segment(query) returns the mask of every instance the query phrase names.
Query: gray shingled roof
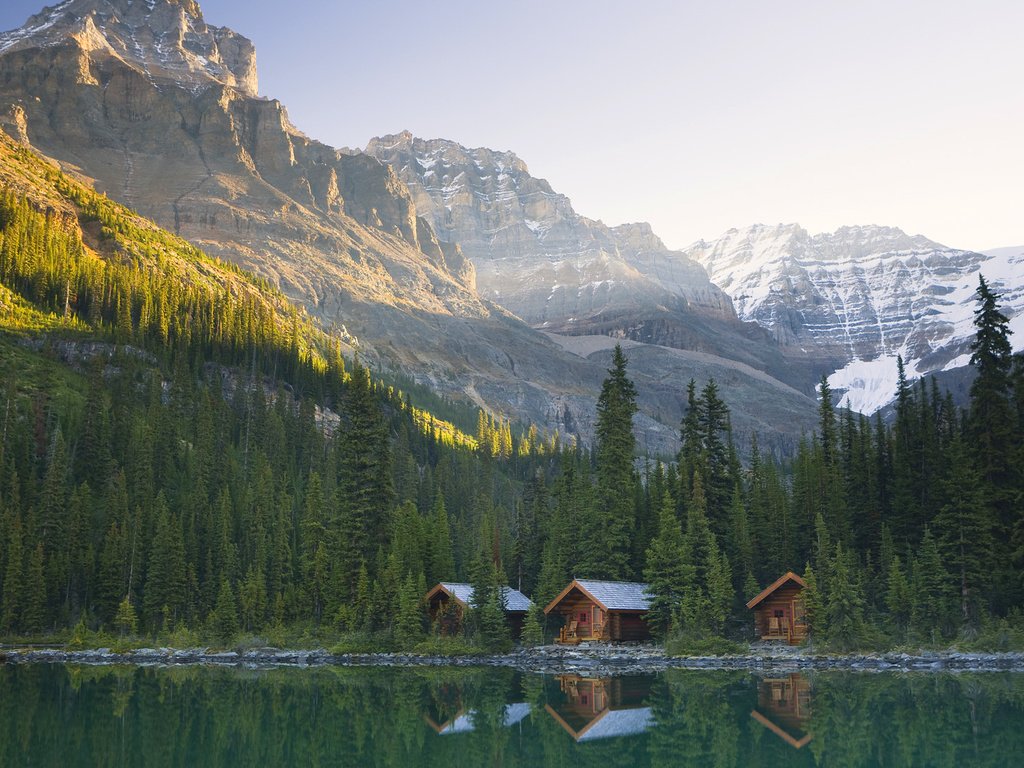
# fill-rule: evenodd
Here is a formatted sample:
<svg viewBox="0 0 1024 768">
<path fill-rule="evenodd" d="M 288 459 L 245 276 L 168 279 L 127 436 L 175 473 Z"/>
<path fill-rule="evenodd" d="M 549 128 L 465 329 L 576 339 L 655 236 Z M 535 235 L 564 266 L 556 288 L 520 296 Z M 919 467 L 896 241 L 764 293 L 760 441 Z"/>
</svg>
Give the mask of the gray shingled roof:
<svg viewBox="0 0 1024 768">
<path fill-rule="evenodd" d="M 442 735 L 471 732 L 475 729 L 476 710 L 471 710 L 460 715 L 452 722 L 438 732 Z M 528 703 L 514 703 L 505 705 L 502 721 L 503 726 L 508 727 L 518 723 L 530 714 L 531 708 Z"/>
<path fill-rule="evenodd" d="M 521 592 L 505 585 L 502 589 L 507 611 L 514 612 L 525 612 L 532 606 L 532 602 Z M 441 582 L 442 586 L 457 599 L 467 605 L 471 605 L 474 591 L 473 586 L 467 583 L 461 583 Z"/>
<path fill-rule="evenodd" d="M 597 721 L 587 728 L 583 734 L 578 737 L 577 741 L 582 742 L 614 737 L 635 735 L 645 732 L 656 723 L 650 706 L 635 709 L 619 710 L 606 710 Z"/>
<path fill-rule="evenodd" d="M 576 578 L 576 582 L 609 610 L 630 610 L 645 611 L 649 609 L 650 599 L 647 593 L 648 585 L 643 583 L 607 581 L 602 581 Z"/>
</svg>

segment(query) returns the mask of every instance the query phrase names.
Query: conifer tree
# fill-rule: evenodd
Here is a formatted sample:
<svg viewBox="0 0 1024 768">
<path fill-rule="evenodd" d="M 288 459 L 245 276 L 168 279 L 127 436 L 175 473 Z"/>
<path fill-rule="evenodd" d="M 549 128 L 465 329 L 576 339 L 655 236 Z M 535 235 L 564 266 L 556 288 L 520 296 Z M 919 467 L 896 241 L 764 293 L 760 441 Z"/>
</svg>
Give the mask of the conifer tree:
<svg viewBox="0 0 1024 768">
<path fill-rule="evenodd" d="M 616 345 L 608 375 L 603 383 L 597 406 L 597 422 L 595 431 L 599 517 L 599 526 L 592 533 L 594 537 L 590 544 L 602 571 L 590 575 L 613 579 L 629 579 L 632 575 L 630 536 L 635 528 L 634 485 L 633 461 L 635 453 L 635 440 L 632 423 L 633 417 L 637 410 L 635 387 L 626 372 L 627 361 L 620 345 Z"/>
<path fill-rule="evenodd" d="M 659 523 L 658 532 L 647 551 L 644 577 L 647 581 L 650 604 L 646 619 L 653 635 L 660 638 L 668 635 L 680 611 L 683 599 L 687 592 L 695 588 L 695 571 L 691 561 L 692 553 L 687 549 L 680 525 L 675 513 L 675 501 L 666 490 L 659 511 Z"/>
<path fill-rule="evenodd" d="M 533 603 L 528 610 L 524 621 L 522 633 L 522 644 L 528 647 L 536 647 L 544 644 L 544 618 L 543 610 L 538 603 Z"/>
<path fill-rule="evenodd" d="M 44 569 L 44 551 L 41 541 L 32 551 L 29 556 L 25 576 L 25 588 L 21 618 L 22 629 L 25 633 L 36 634 L 43 631 L 46 621 L 47 596 Z"/>
<path fill-rule="evenodd" d="M 120 602 L 113 623 L 122 638 L 128 635 L 133 635 L 137 632 L 138 624 L 137 614 L 128 595 Z"/>
<path fill-rule="evenodd" d="M 887 574 L 885 603 L 889 613 L 890 619 L 898 631 L 904 633 L 908 627 L 913 604 L 911 587 L 898 556 L 894 556 L 889 565 Z"/>
<path fill-rule="evenodd" d="M 820 579 L 809 561 L 805 566 L 804 579 L 806 585 L 802 594 L 804 600 L 805 620 L 808 638 L 812 641 L 820 640 L 825 641 L 828 636 L 828 620 L 826 609 L 825 594 Z"/>
<path fill-rule="evenodd" d="M 400 648 L 407 649 L 412 647 L 423 638 L 423 619 L 424 615 L 423 600 L 423 594 L 418 591 L 415 577 L 410 573 L 405 578 L 402 585 L 397 614 L 395 618 L 394 631 L 395 640 Z"/>
<path fill-rule="evenodd" d="M 2 591 L 2 605 L 0 605 L 0 631 L 11 633 L 20 629 L 20 619 L 23 608 L 23 601 L 25 590 L 23 574 L 24 560 L 22 525 L 19 517 L 15 519 L 9 530 L 9 539 L 7 543 L 7 558 Z"/>
<path fill-rule="evenodd" d="M 864 597 L 853 572 L 847 553 L 839 541 L 836 546 L 829 577 L 829 587 L 825 609 L 828 627 L 827 632 L 828 642 L 834 647 L 846 650 L 856 647 L 863 635 L 864 625 Z"/>
<path fill-rule="evenodd" d="M 963 627 L 973 630 L 978 628 L 983 595 L 991 579 L 995 546 L 992 536 L 993 524 L 984 498 L 983 483 L 971 463 L 962 440 L 956 438 L 950 447 L 948 469 L 943 485 L 945 500 L 933 522 L 939 548 L 946 566 L 956 578 L 959 598 L 960 620 Z"/>
<path fill-rule="evenodd" d="M 165 625 L 168 618 L 172 623 L 182 618 L 186 602 L 186 569 L 183 536 L 180 525 L 169 510 L 162 491 L 157 497 L 154 509 L 156 528 L 151 547 L 143 600 L 145 620 L 151 629 L 159 629 L 163 620 L 165 631 L 173 628 Z"/>
<path fill-rule="evenodd" d="M 926 527 L 914 562 L 911 585 L 913 598 L 911 617 L 911 628 L 916 635 L 934 641 L 943 635 L 948 622 L 949 612 L 949 578 L 944 569 L 938 545 L 929 527 Z"/>
<path fill-rule="evenodd" d="M 211 618 L 211 628 L 218 638 L 226 643 L 231 641 L 239 631 L 238 607 L 234 591 L 229 581 L 222 578 L 215 608 Z"/>
</svg>

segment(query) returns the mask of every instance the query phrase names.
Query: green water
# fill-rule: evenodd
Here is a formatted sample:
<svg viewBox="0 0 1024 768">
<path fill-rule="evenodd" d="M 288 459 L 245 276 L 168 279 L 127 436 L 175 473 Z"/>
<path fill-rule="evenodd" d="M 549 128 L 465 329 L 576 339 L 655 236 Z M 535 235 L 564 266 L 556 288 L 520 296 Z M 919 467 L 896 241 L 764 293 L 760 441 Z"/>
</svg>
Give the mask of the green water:
<svg viewBox="0 0 1024 768">
<path fill-rule="evenodd" d="M 677 671 L 661 675 L 596 679 L 518 674 L 509 670 L 328 668 L 251 671 L 223 668 L 157 668 L 32 665 L 0 667 L 0 766 L 403 766 L 558 766 L 872 766 L 1011 766 L 1024 764 L 1024 674 L 881 674 L 823 673 L 761 677 L 749 673 Z"/>
</svg>

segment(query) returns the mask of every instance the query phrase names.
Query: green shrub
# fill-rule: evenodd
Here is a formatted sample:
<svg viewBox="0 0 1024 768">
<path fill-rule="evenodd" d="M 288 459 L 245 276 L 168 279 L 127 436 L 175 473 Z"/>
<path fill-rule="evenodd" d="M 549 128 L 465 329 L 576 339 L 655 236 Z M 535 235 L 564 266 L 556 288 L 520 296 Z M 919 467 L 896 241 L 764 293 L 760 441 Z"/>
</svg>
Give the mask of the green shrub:
<svg viewBox="0 0 1024 768">
<path fill-rule="evenodd" d="M 743 654 L 749 651 L 749 646 L 744 645 L 718 636 L 697 637 L 677 635 L 669 639 L 666 643 L 665 649 L 668 656 L 712 656 L 735 655 Z"/>
<path fill-rule="evenodd" d="M 464 636 L 433 636 L 417 644 L 413 649 L 415 654 L 433 656 L 473 656 L 485 654 L 485 650 L 479 645 L 468 640 Z"/>
</svg>

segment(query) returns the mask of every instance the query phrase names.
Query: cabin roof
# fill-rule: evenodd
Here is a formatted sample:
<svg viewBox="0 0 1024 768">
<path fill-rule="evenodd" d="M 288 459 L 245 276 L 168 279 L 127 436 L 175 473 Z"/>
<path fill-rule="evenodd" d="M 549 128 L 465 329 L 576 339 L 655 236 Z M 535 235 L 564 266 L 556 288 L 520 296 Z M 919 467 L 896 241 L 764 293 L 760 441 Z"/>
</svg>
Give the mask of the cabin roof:
<svg viewBox="0 0 1024 768">
<path fill-rule="evenodd" d="M 438 729 L 438 734 L 445 735 L 470 732 L 474 731 L 477 714 L 476 709 L 461 713 L 453 720 L 445 724 Z M 530 714 L 531 709 L 529 703 L 513 703 L 505 705 L 502 720 L 502 726 L 508 727 L 518 723 Z"/>
<path fill-rule="evenodd" d="M 614 737 L 634 735 L 645 732 L 656 723 L 650 706 L 641 708 L 618 710 L 609 709 L 582 731 L 576 741 L 582 742 Z"/>
<path fill-rule="evenodd" d="M 545 613 L 550 612 L 574 587 L 578 589 L 599 605 L 602 609 L 610 611 L 645 611 L 649 609 L 650 599 L 647 591 L 649 586 L 644 583 L 574 579 L 545 609 Z"/>
<path fill-rule="evenodd" d="M 806 587 L 806 583 L 800 576 L 793 572 L 789 571 L 778 579 L 772 584 L 766 588 L 750 601 L 745 604 L 748 609 L 752 609 L 761 602 L 786 583 L 791 580 L 798 584 L 802 588 Z"/>
<path fill-rule="evenodd" d="M 427 594 L 426 599 L 430 599 L 435 593 L 442 590 L 454 599 L 466 606 L 471 605 L 474 592 L 473 586 L 467 583 L 441 582 Z M 507 612 L 526 612 L 532 606 L 532 602 L 521 592 L 508 586 L 502 586 L 502 592 Z"/>
</svg>

